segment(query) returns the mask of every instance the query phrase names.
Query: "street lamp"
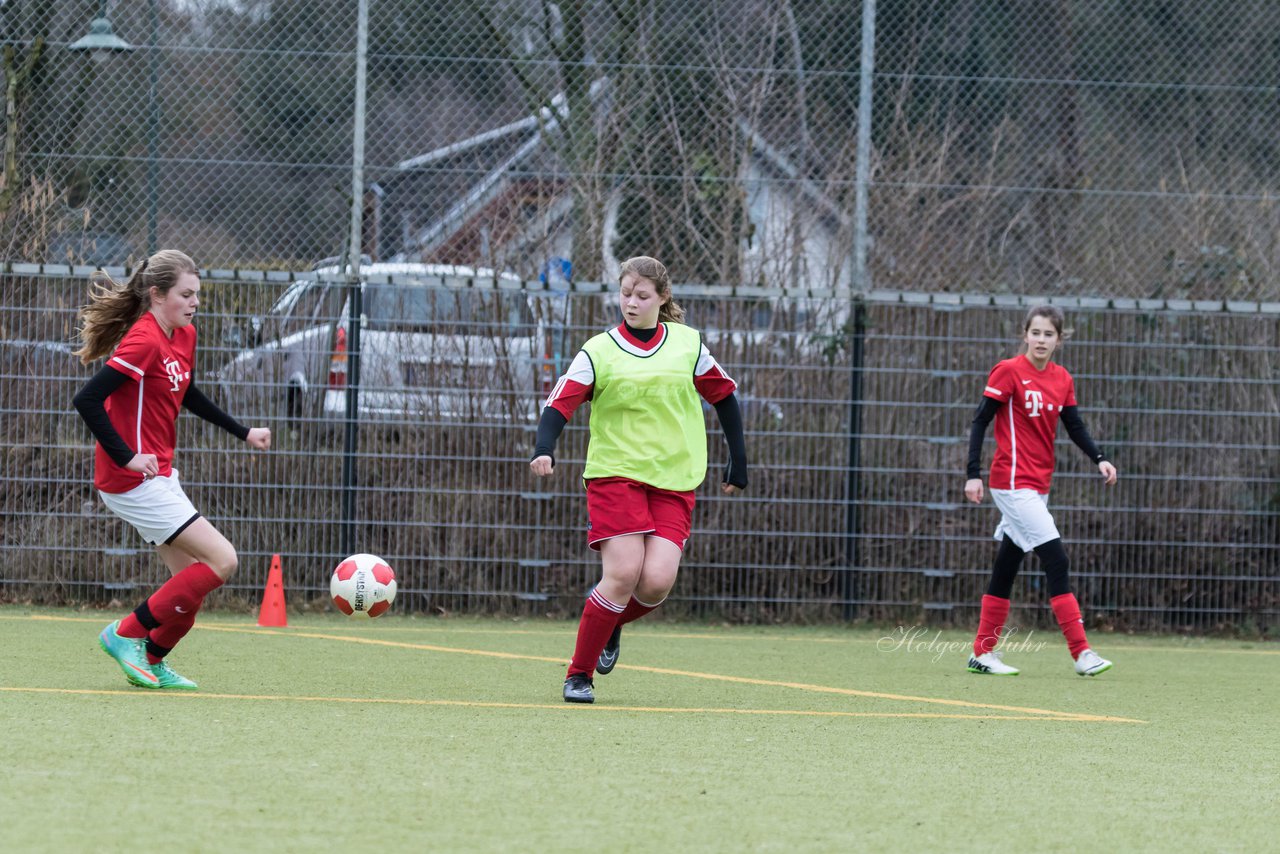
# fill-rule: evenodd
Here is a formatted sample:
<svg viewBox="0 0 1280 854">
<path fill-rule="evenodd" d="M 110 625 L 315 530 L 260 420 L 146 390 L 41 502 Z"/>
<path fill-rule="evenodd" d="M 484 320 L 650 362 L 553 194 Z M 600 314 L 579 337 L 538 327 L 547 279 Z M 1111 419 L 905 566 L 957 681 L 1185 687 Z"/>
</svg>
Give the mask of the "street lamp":
<svg viewBox="0 0 1280 854">
<path fill-rule="evenodd" d="M 91 22 L 89 33 L 80 39 L 68 45 L 68 50 L 89 52 L 95 60 L 102 60 L 111 53 L 132 51 L 135 47 L 115 34 L 111 23 L 107 16 L 107 0 L 100 0 L 98 17 Z"/>
<path fill-rule="evenodd" d="M 148 152 L 147 184 L 148 188 L 147 251 L 148 257 L 157 250 L 158 138 L 159 114 L 157 86 L 158 0 L 150 0 L 150 46 L 147 132 Z M 107 16 L 107 0 L 99 0 L 99 15 L 90 23 L 90 33 L 68 46 L 69 51 L 89 52 L 94 61 L 103 61 L 113 53 L 134 51 L 135 47 L 115 34 L 111 23 Z"/>
</svg>

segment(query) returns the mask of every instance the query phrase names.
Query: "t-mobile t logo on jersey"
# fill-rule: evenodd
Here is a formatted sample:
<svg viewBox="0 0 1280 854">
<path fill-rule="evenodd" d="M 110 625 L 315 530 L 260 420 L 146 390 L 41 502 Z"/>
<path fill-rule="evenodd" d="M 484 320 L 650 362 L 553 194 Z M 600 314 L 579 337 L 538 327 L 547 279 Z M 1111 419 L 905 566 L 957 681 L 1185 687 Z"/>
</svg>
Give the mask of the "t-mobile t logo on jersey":
<svg viewBox="0 0 1280 854">
<path fill-rule="evenodd" d="M 1039 417 L 1041 408 L 1043 407 L 1043 398 L 1041 392 L 1036 390 L 1024 389 L 1024 405 L 1028 412 L 1028 417 Z"/>
<path fill-rule="evenodd" d="M 171 391 L 176 393 L 181 390 L 181 381 L 190 377 L 190 372 L 184 372 L 180 364 L 177 360 L 166 357 L 163 362 L 167 374 L 172 384 Z"/>
</svg>

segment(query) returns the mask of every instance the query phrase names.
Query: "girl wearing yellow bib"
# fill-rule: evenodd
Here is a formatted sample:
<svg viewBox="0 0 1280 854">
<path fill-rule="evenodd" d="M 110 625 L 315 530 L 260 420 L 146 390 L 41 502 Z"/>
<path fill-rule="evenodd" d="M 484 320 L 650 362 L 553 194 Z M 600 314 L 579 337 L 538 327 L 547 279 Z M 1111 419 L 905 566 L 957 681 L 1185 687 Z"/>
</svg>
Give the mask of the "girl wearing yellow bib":
<svg viewBox="0 0 1280 854">
<path fill-rule="evenodd" d="M 659 261 L 641 256 L 623 262 L 618 295 L 624 323 L 588 340 L 553 389 L 541 415 L 531 470 L 539 477 L 553 474 L 555 443 L 575 408 L 590 399 L 589 441 L 584 479 L 588 493 L 588 546 L 602 553 L 602 578 L 587 598 L 563 692 L 566 702 L 593 703 L 593 672 L 610 673 L 619 658 L 621 626 L 650 612 L 664 601 L 676 579 L 683 548 L 689 536 L 695 489 L 704 481 L 707 468 L 707 443 L 702 398 L 715 407 L 728 444 L 730 458 L 721 487 L 725 495 L 739 494 L 747 485 L 747 459 L 736 386 L 707 350 L 698 332 L 682 324 L 684 312 L 672 299 L 669 274 Z"/>
</svg>

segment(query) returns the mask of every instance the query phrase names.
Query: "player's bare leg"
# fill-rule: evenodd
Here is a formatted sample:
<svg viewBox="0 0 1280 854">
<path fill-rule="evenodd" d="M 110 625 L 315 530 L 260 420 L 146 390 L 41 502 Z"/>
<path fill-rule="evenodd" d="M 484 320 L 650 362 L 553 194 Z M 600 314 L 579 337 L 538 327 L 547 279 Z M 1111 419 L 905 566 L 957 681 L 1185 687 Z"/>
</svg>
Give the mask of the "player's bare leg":
<svg viewBox="0 0 1280 854">
<path fill-rule="evenodd" d="M 220 584 L 233 574 L 238 562 L 234 547 L 207 519 L 200 517 L 190 524 L 171 543 L 158 545 L 157 552 L 173 575 L 172 584 L 180 584 L 190 575 L 193 580 L 176 592 L 171 603 L 172 612 L 158 624 L 147 628 L 146 650 L 150 668 L 161 688 L 193 690 L 197 687 L 195 682 L 181 675 L 167 663 L 166 656 L 187 633 L 194 624 L 196 615 L 206 591 Z"/>
<path fill-rule="evenodd" d="M 200 517 L 183 530 L 171 543 L 158 545 L 157 552 L 170 570 L 175 575 L 194 563 L 204 563 L 224 581 L 230 578 L 238 566 L 238 558 L 234 547 L 205 517 Z"/>
<path fill-rule="evenodd" d="M 641 577 L 646 559 L 646 539 L 645 535 L 628 535 L 610 539 L 601 543 L 602 571 L 602 578 L 596 589 L 609 600 L 624 606 L 633 593 Z"/>
<path fill-rule="evenodd" d="M 622 626 L 646 615 L 658 607 L 666 598 L 674 585 L 678 572 L 682 551 L 676 544 L 662 537 L 645 536 L 645 552 L 640 574 L 631 596 L 597 662 L 596 672 L 607 675 L 616 666 L 620 653 L 620 638 Z"/>
</svg>

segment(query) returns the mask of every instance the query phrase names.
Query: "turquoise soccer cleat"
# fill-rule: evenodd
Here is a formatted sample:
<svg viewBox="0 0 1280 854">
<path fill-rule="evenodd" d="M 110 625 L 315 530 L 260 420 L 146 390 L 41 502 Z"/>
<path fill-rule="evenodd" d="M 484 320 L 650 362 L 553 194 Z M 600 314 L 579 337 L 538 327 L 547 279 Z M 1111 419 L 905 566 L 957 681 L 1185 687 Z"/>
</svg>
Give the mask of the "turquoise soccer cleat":
<svg viewBox="0 0 1280 854">
<path fill-rule="evenodd" d="M 120 622 L 117 620 L 103 629 L 99 636 L 99 643 L 102 649 L 118 663 L 130 683 L 145 688 L 155 688 L 160 687 L 158 679 L 147 660 L 144 640 L 122 637 L 116 632 Z"/>
<path fill-rule="evenodd" d="M 164 689 L 196 690 L 198 686 L 194 681 L 178 673 L 169 666 L 166 661 L 162 660 L 149 668 L 157 679 L 159 688 Z"/>
</svg>

